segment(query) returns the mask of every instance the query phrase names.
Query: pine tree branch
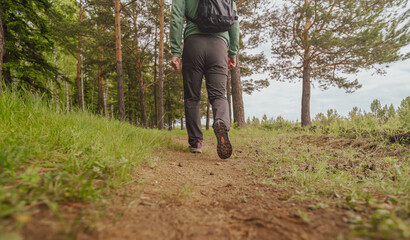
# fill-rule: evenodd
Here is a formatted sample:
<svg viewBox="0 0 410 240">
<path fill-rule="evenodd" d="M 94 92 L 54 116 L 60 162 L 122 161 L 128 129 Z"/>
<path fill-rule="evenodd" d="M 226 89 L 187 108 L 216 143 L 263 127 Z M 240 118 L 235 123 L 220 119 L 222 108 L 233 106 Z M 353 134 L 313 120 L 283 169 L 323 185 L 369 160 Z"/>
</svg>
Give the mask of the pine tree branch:
<svg viewBox="0 0 410 240">
<path fill-rule="evenodd" d="M 320 33 L 324 28 L 325 24 L 326 26 L 326 21 L 323 21 L 323 23 L 319 29 L 319 30 L 314 31 L 317 33 Z M 328 14 L 330 15 L 333 11 L 333 10 L 336 5 L 338 1 L 334 1 L 334 3 L 329 10 Z"/>
<path fill-rule="evenodd" d="M 144 90 L 145 90 L 155 84 L 159 82 L 159 80 L 152 82 L 149 84 L 144 86 Z M 175 72 L 171 72 L 167 74 L 164 76 L 164 79 L 171 75 L 172 74 L 176 73 Z"/>
<path fill-rule="evenodd" d="M 129 5 L 139 0 L 133 0 L 131 1 L 126 4 L 121 3 L 120 12 L 123 10 L 121 9 L 123 9 Z"/>
<path fill-rule="evenodd" d="M 305 60 L 304 56 L 301 54 L 297 48 L 297 46 L 293 43 L 296 41 L 292 41 L 291 44 L 292 47 L 297 54 L 297 56 L 298 54 L 300 58 L 301 57 L 303 61 Z M 298 44 L 297 44 L 297 45 L 301 46 Z"/>
<path fill-rule="evenodd" d="M 238 4 L 237 2 L 237 7 L 241 6 L 241 5 L 247 1 L 249 0 L 241 0 Z"/>
<path fill-rule="evenodd" d="M 342 65 L 364 65 L 368 63 L 369 63 L 369 61 L 365 61 L 363 62 L 359 61 L 355 62 L 342 62 L 344 61 L 336 63 L 335 63 L 323 65 L 318 67 L 312 68 L 312 71 L 314 71 L 329 67 L 334 67 Z"/>
</svg>

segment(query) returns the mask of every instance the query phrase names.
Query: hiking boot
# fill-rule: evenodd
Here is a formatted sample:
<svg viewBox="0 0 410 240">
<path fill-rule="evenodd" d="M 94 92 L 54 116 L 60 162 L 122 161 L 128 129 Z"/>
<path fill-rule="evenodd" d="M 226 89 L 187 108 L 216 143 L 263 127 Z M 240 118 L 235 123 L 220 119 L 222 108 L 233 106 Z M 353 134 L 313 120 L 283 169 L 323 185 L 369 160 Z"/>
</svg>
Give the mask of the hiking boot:
<svg viewBox="0 0 410 240">
<path fill-rule="evenodd" d="M 196 144 L 195 143 L 193 147 L 191 144 L 190 148 L 190 152 L 193 153 L 202 153 L 201 146 L 201 140 L 198 139 L 197 143 Z"/>
<path fill-rule="evenodd" d="M 217 120 L 213 125 L 213 129 L 215 134 L 217 138 L 217 151 L 218 155 L 221 159 L 225 159 L 229 158 L 232 154 L 232 146 L 229 139 L 228 133 L 228 129 L 224 122 L 220 120 Z"/>
</svg>

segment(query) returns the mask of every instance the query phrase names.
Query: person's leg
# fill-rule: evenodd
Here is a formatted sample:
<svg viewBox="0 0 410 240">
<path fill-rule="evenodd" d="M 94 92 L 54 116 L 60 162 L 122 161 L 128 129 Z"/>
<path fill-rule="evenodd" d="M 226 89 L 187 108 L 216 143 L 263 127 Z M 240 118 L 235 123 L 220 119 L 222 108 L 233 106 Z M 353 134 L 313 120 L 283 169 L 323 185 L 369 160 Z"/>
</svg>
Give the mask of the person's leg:
<svg viewBox="0 0 410 240">
<path fill-rule="evenodd" d="M 206 83 L 209 99 L 212 105 L 214 117 L 213 129 L 217 139 L 217 153 L 222 160 L 230 157 L 232 153 L 232 146 L 228 134 L 230 126 L 229 113 L 229 106 L 226 97 L 226 86 L 228 69 L 227 48 L 226 43 L 221 39 L 213 37 L 209 37 L 207 51 L 207 58 L 205 70 Z"/>
<path fill-rule="evenodd" d="M 206 85 L 209 99 L 212 106 L 214 121 L 219 120 L 223 121 L 229 130 L 230 126 L 229 109 L 228 102 L 226 96 L 226 87 L 228 72 L 227 48 L 226 44 L 223 40 L 216 37 L 212 37 L 210 36 L 208 41 L 209 49 L 208 47 L 206 67 L 205 71 Z"/>
<path fill-rule="evenodd" d="M 186 121 L 186 126 L 189 138 L 188 141 L 191 147 L 198 147 L 198 141 L 202 141 L 203 135 L 201 127 L 200 104 L 200 95 L 204 69 L 205 57 L 203 45 L 205 42 L 201 35 L 192 35 L 185 40 L 182 61 L 182 68 L 184 91 L 184 97 Z"/>
</svg>

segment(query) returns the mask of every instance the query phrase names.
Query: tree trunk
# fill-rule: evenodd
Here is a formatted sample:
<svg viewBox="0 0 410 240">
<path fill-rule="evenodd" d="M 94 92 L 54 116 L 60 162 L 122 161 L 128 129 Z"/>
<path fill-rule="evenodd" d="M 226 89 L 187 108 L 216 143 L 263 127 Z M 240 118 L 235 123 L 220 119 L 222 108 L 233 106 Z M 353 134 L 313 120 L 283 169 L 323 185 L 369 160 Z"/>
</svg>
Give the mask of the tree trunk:
<svg viewBox="0 0 410 240">
<path fill-rule="evenodd" d="M 95 113 L 94 108 L 94 96 L 95 91 L 94 91 L 97 85 L 97 113 L 99 112 L 98 107 L 99 102 L 98 96 L 99 98 L 99 87 L 98 85 L 100 73 L 100 69 L 98 66 L 97 74 L 95 80 L 94 78 L 92 83 L 91 98 L 91 112 L 94 113 Z"/>
<path fill-rule="evenodd" d="M 13 72 L 13 85 L 12 87 L 13 91 L 17 91 L 18 86 L 17 71 L 14 67 Z M 16 44 L 16 49 L 19 50 L 20 46 L 20 35 L 18 34 L 16 34 L 17 41 Z M 50 86 L 51 90 L 51 95 L 53 99 L 52 79 L 51 82 Z"/>
<path fill-rule="evenodd" d="M 310 108 L 311 86 L 311 82 L 310 80 L 311 74 L 312 68 L 311 70 L 310 64 L 306 64 L 303 69 L 303 82 L 302 99 L 301 120 L 301 124 L 303 127 L 311 125 Z"/>
<path fill-rule="evenodd" d="M 157 61 L 158 53 L 157 51 L 158 47 L 157 30 L 157 26 L 155 26 L 155 43 L 154 62 L 154 83 L 157 82 L 157 78 L 158 70 Z M 158 126 L 159 117 L 158 108 L 158 84 L 154 84 L 154 95 L 155 119 L 154 126 Z"/>
<path fill-rule="evenodd" d="M 2 77 L 2 65 L 5 48 L 5 37 L 3 28 L 2 15 L 2 10 L 0 5 L 0 96 L 2 93 L 2 86 L 3 82 Z"/>
<path fill-rule="evenodd" d="M 210 124 L 210 104 L 209 99 L 207 99 L 207 103 L 206 118 L 206 130 L 209 130 Z"/>
<path fill-rule="evenodd" d="M 173 123 L 171 114 L 169 112 L 168 117 L 168 129 L 170 132 L 173 128 Z"/>
<path fill-rule="evenodd" d="M 59 91 L 58 86 L 59 86 L 61 85 L 57 84 L 55 90 L 55 99 L 57 106 L 58 108 L 59 106 Z M 55 47 L 55 66 L 57 69 L 59 65 L 58 58 L 58 54 L 57 47 Z M 59 73 L 58 73 L 56 77 L 57 83 L 59 83 L 61 79 L 61 77 Z M 52 84 L 54 85 L 53 81 Z"/>
<path fill-rule="evenodd" d="M 109 89 L 109 78 L 107 78 L 106 83 L 105 89 L 106 87 L 106 89 L 103 96 L 104 106 L 105 117 L 109 118 L 110 114 L 109 116 L 108 105 Z M 112 103 L 111 104 L 112 106 Z"/>
<path fill-rule="evenodd" d="M 227 84 L 226 88 L 227 90 L 227 97 L 229 112 L 229 119 L 232 124 L 232 97 L 231 80 L 231 71 L 228 71 Z"/>
<path fill-rule="evenodd" d="M 146 104 L 145 99 L 145 94 L 143 80 L 142 65 L 140 62 L 138 67 L 139 77 L 139 89 L 141 113 L 142 120 L 142 124 L 144 128 L 146 128 L 148 124 L 147 123 Z"/>
<path fill-rule="evenodd" d="M 181 130 L 184 130 L 184 119 L 185 118 L 181 117 Z"/>
<path fill-rule="evenodd" d="M 159 72 L 158 93 L 158 129 L 162 130 L 163 128 L 164 130 L 164 109 L 163 102 L 164 104 L 163 94 L 164 72 L 164 19 L 164 0 L 160 0 L 160 29 L 159 50 Z"/>
<path fill-rule="evenodd" d="M 78 108 L 82 109 L 82 97 L 81 78 L 81 50 L 82 52 L 81 43 L 82 39 L 81 32 L 79 32 L 78 35 L 78 41 L 77 60 L 77 75 L 76 79 L 77 91 L 77 100 Z M 79 3 L 80 4 L 79 7 L 79 25 L 81 25 L 82 21 L 83 10 L 82 5 L 82 0 L 80 0 Z"/>
<path fill-rule="evenodd" d="M 126 116 L 125 115 L 124 89 L 123 77 L 122 60 L 122 56 L 121 35 L 120 14 L 120 0 L 115 0 L 115 29 L 116 41 L 116 45 L 117 77 L 118 104 L 119 112 L 119 119 L 124 121 Z"/>
<path fill-rule="evenodd" d="M 66 99 L 66 111 L 69 112 L 70 108 L 70 95 L 69 86 L 67 81 L 65 81 L 65 87 L 66 93 L 65 91 L 66 97 L 65 95 Z M 65 57 L 65 62 L 64 67 L 65 77 L 68 78 L 67 65 L 68 67 L 68 59 L 66 54 Z"/>
<path fill-rule="evenodd" d="M 138 43 L 137 26 L 137 15 L 133 16 L 134 29 L 134 33 L 135 33 L 134 37 L 135 53 L 137 60 L 136 65 L 138 77 L 139 91 L 141 114 L 142 125 L 145 129 L 148 125 L 147 120 L 146 108 L 145 93 L 143 78 L 143 61 L 142 56 L 140 56 Z M 137 11 L 134 13 L 137 14 Z"/>
<path fill-rule="evenodd" d="M 154 93 L 154 102 L 155 114 L 154 121 L 152 125 L 155 127 L 157 127 L 158 123 L 158 88 L 157 84 L 154 84 L 153 95 Z M 154 74 L 154 83 L 156 80 L 156 70 Z"/>
<path fill-rule="evenodd" d="M 112 94 L 111 96 L 111 101 L 110 108 L 111 112 L 110 110 L 111 113 L 110 118 L 113 119 L 114 117 L 114 106 L 113 101 L 114 103 L 113 96 Z M 108 95 L 108 92 L 107 93 Z"/>
<path fill-rule="evenodd" d="M 105 117 L 106 113 L 106 108 L 104 98 L 104 68 L 103 64 L 104 56 L 104 49 L 105 48 L 101 47 L 101 54 L 100 58 L 101 62 L 99 68 L 99 76 L 98 91 L 99 89 L 98 96 L 98 113 Z"/>
<path fill-rule="evenodd" d="M 241 81 L 240 70 L 239 53 L 237 56 L 237 66 L 233 69 L 231 71 L 232 96 L 233 108 L 234 122 L 237 123 L 240 128 L 244 127 L 245 125 L 245 121 L 244 106 L 242 94 L 242 86 Z"/>
<path fill-rule="evenodd" d="M 311 19 L 307 16 L 306 21 L 304 28 L 303 40 L 307 43 L 304 47 L 305 49 L 304 53 L 303 74 L 303 81 L 301 115 L 301 123 L 302 127 L 309 126 L 311 125 L 310 108 L 311 86 L 311 72 L 312 72 L 310 60 L 311 60 L 311 48 L 309 44 L 310 39 L 309 30 L 311 26 Z M 305 7 L 309 7 L 309 3 L 305 0 Z"/>
<path fill-rule="evenodd" d="M 83 66 L 84 58 L 82 55 L 81 73 L 82 71 L 81 78 L 81 92 L 82 90 L 81 94 L 82 110 L 85 111 L 85 107 L 84 94 L 84 84 L 85 74 L 83 70 Z"/>
</svg>

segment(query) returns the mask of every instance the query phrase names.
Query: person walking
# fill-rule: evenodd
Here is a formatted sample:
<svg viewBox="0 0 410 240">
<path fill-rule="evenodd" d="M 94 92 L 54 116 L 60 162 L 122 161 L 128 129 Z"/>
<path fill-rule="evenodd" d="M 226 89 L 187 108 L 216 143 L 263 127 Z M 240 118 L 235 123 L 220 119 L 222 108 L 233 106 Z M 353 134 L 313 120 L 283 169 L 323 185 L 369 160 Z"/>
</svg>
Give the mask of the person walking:
<svg viewBox="0 0 410 240">
<path fill-rule="evenodd" d="M 200 153 L 203 139 L 200 111 L 200 97 L 202 81 L 204 76 L 209 100 L 212 106 L 214 123 L 212 127 L 217 138 L 217 153 L 221 159 L 229 158 L 232 153 L 232 146 L 228 134 L 230 127 L 229 107 L 226 95 L 226 90 L 228 71 L 236 66 L 236 56 L 239 45 L 239 25 L 236 13 L 236 3 L 232 0 L 173 0 L 170 28 L 170 42 L 172 57 L 171 65 L 179 73 L 182 67 L 185 111 L 189 145 L 191 153 Z M 182 35 L 184 39 L 183 53 L 181 54 Z M 183 34 L 183 26 L 186 18 L 186 26 Z M 206 4 L 215 4 L 212 7 Z"/>
</svg>

